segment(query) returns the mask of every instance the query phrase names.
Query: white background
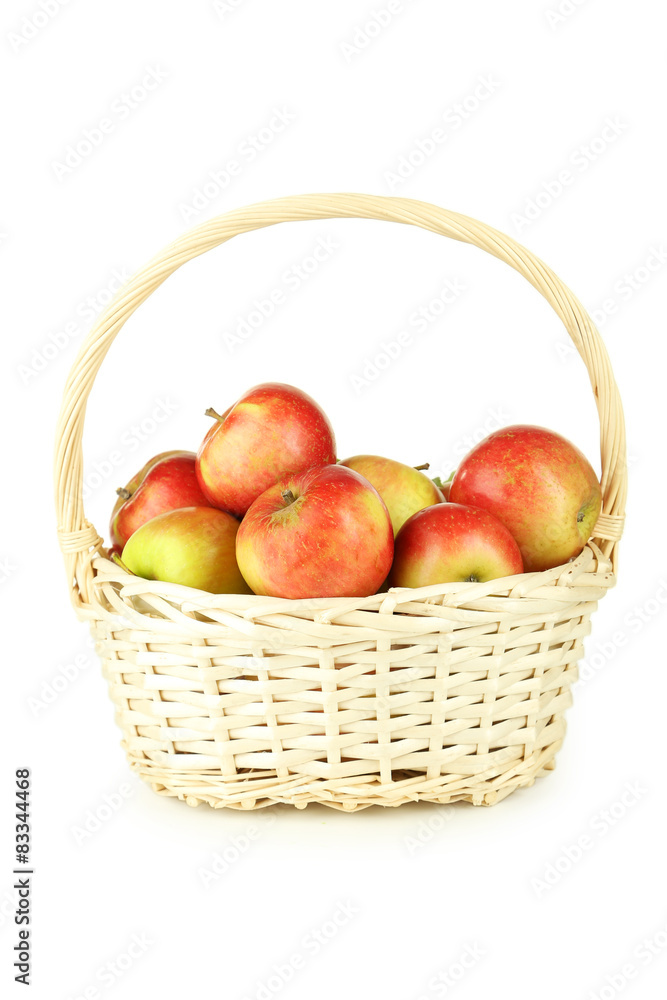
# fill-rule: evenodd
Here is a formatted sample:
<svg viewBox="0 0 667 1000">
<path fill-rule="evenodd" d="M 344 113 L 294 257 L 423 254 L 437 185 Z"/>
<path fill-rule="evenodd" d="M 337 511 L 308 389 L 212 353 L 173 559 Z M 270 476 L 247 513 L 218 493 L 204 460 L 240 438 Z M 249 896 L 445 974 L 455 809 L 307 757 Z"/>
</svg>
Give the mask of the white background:
<svg viewBox="0 0 667 1000">
<path fill-rule="evenodd" d="M 2 277 L 4 483 L 2 491 L 3 726 L 0 927 L 3 981 L 13 978 L 13 770 L 27 765 L 33 772 L 33 996 L 41 998 L 179 996 L 304 998 L 372 995 L 392 1000 L 428 997 L 657 998 L 667 971 L 664 826 L 665 662 L 663 633 L 667 592 L 664 534 L 664 299 L 667 235 L 664 189 L 664 36 L 660 6 L 647 0 L 406 1 L 384 16 L 388 2 L 106 0 L 66 3 L 4 0 L 1 19 L 3 118 L 0 266 Z M 71 610 L 55 534 L 51 474 L 54 428 L 66 374 L 118 271 L 129 274 L 192 224 L 239 206 L 289 193 L 346 190 L 415 197 L 471 215 L 517 237 L 551 265 L 598 318 L 619 381 L 629 425 L 631 494 L 618 583 L 597 613 L 557 770 L 494 808 L 409 806 L 344 815 L 319 807 L 239 815 L 159 798 L 128 771 L 95 655 Z M 116 488 L 159 450 L 197 446 L 207 426 L 205 407 L 225 408 L 247 387 L 272 378 L 302 386 L 322 404 L 336 427 L 340 457 L 369 450 L 448 474 L 473 439 L 504 423 L 535 422 L 561 431 L 599 463 L 597 418 L 586 373 L 548 304 L 512 270 L 474 249 L 406 226 L 334 221 L 276 227 L 235 240 L 180 270 L 130 319 L 110 352 L 92 395 L 85 435 L 87 514 L 104 534 Z M 229 340 L 243 318 L 279 287 L 286 299 L 240 346 Z M 421 333 L 408 325 L 411 314 L 438 297 L 448 280 L 466 289 Z M 288 288 L 284 274 L 309 256 L 320 237 L 337 247 L 299 289 Z M 407 328 L 412 340 L 383 371 L 369 366 Z M 320 948 L 311 936 L 337 914 L 343 926 Z M 284 985 L 270 978 L 296 954 L 304 965 Z M 82 141 L 104 118 L 111 124 L 91 152 Z M 204 886 L 217 854 L 228 858 L 227 870 Z M 241 166 L 227 184 L 221 172 L 233 159 Z M 402 157 L 422 162 L 395 178 Z M 251 159 L 252 136 L 270 139 Z M 147 941 L 127 957 L 133 934 Z"/>
</svg>

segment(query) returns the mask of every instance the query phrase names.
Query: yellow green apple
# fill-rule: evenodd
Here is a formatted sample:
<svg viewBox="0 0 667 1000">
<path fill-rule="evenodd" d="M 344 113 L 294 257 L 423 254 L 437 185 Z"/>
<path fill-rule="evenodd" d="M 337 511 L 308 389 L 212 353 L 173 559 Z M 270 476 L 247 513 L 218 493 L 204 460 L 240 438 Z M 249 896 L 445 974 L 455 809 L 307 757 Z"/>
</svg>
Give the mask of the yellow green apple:
<svg viewBox="0 0 667 1000">
<path fill-rule="evenodd" d="M 212 507 L 187 507 L 162 513 L 141 525 L 129 538 L 122 552 L 122 562 L 132 573 L 147 579 L 174 583 L 213 593 L 248 594 L 252 593 L 242 576 L 237 564 L 235 550 L 239 522 L 230 514 Z"/>
<path fill-rule="evenodd" d="M 343 466 L 350 468 L 366 478 L 375 488 L 382 498 L 389 512 L 395 536 L 407 519 L 420 510 L 443 501 L 444 497 L 436 484 L 420 470 L 389 458 L 373 455 L 358 455 L 341 462 Z"/>
</svg>

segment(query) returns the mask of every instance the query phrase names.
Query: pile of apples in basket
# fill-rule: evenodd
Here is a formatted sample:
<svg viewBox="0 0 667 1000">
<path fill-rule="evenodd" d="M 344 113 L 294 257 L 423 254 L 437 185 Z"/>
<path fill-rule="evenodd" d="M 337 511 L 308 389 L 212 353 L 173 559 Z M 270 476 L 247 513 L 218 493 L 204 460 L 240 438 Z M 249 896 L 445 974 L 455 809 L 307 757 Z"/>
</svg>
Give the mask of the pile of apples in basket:
<svg viewBox="0 0 667 1000">
<path fill-rule="evenodd" d="M 458 581 L 483 581 L 560 566 L 578 555 L 590 537 L 601 508 L 601 490 L 595 472 L 581 451 L 559 434 L 538 426 L 516 425 L 497 430 L 474 447 L 446 483 L 388 457 L 361 455 L 337 461 L 334 432 L 323 410 L 305 392 L 286 384 L 264 383 L 249 390 L 221 415 L 208 409 L 213 421 L 197 452 L 173 451 L 154 456 L 119 494 L 111 520 L 112 558 L 128 571 L 143 578 L 179 584 L 214 593 L 266 595 L 292 599 L 369 596 L 393 586 L 415 588 Z"/>
</svg>

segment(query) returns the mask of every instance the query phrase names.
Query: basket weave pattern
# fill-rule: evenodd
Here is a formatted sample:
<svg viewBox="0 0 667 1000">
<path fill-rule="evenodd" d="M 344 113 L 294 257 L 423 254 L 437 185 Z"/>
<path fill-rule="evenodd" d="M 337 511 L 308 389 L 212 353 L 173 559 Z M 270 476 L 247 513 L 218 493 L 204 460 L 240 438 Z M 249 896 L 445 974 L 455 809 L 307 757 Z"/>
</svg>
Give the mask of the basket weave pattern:
<svg viewBox="0 0 667 1000">
<path fill-rule="evenodd" d="M 91 624 L 130 765 L 159 792 L 197 803 L 249 809 L 284 801 L 302 807 L 312 801 L 347 810 L 419 800 L 492 804 L 551 768 L 563 738 L 571 687 L 596 603 L 613 584 L 617 545 L 622 532 L 626 487 L 625 441 L 622 409 L 604 345 L 584 309 L 547 266 L 508 237 L 476 221 L 427 204 L 399 198 L 343 194 L 300 196 L 254 206 L 216 218 L 189 232 L 133 277 L 98 321 L 80 351 L 66 387 L 56 449 L 56 497 L 60 539 L 77 615 Z M 95 529 L 85 519 L 82 497 L 83 460 L 81 446 L 86 401 L 109 345 L 129 316 L 179 265 L 240 233 L 281 222 L 336 217 L 360 217 L 412 224 L 481 247 L 517 269 L 541 292 L 560 316 L 588 369 L 600 416 L 603 507 L 593 538 L 575 561 L 557 568 L 483 583 L 455 583 L 351 599 L 286 600 L 248 595 L 211 595 L 185 587 L 133 577 L 111 562 Z"/>
</svg>

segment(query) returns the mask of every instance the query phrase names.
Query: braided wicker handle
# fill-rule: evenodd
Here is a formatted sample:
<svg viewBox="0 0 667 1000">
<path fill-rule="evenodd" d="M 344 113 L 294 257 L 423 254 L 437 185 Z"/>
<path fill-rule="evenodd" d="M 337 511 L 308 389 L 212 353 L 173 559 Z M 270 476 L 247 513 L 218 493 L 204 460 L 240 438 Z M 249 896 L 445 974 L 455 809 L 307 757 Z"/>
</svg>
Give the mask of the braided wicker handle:
<svg viewBox="0 0 667 1000">
<path fill-rule="evenodd" d="M 96 376 L 110 346 L 122 326 L 147 297 L 181 265 L 237 235 L 282 222 L 336 218 L 362 218 L 411 224 L 479 247 L 515 268 L 544 296 L 561 319 L 588 370 L 600 418 L 603 510 L 594 532 L 595 541 L 614 564 L 623 525 L 627 484 L 625 433 L 622 406 L 606 349 L 596 328 L 578 300 L 545 264 L 513 239 L 473 219 L 424 202 L 394 197 L 340 193 L 336 194 L 314 194 L 278 199 L 241 208 L 201 224 L 179 238 L 132 277 L 102 314 L 83 343 L 67 381 L 57 431 L 55 463 L 55 485 L 58 532 L 75 604 L 87 601 L 92 581 L 92 557 L 103 541 L 85 517 L 82 492 L 83 478 L 82 439 L 87 400 Z"/>
</svg>

